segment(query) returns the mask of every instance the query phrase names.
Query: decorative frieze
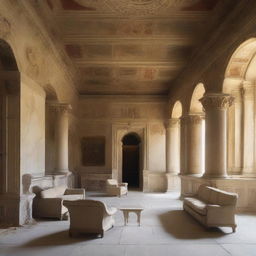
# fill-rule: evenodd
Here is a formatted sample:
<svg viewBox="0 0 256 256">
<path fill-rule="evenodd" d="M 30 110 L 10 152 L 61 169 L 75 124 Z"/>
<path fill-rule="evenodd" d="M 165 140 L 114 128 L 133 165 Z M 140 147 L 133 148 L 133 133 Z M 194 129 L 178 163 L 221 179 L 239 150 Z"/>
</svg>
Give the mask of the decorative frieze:
<svg viewBox="0 0 256 256">
<path fill-rule="evenodd" d="M 205 110 L 220 109 L 226 109 L 230 107 L 233 103 L 234 101 L 234 97 L 228 94 L 214 93 L 210 93 L 212 94 L 207 94 L 202 98 L 200 100 Z"/>
</svg>

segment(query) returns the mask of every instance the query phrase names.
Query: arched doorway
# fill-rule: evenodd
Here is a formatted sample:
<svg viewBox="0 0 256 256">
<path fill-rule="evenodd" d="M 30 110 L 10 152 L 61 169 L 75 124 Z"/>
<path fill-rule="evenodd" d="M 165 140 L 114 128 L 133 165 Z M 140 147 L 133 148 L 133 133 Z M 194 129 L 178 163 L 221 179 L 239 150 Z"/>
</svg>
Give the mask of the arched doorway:
<svg viewBox="0 0 256 256">
<path fill-rule="evenodd" d="M 130 133 L 126 135 L 125 135 L 122 140 L 123 145 L 122 152 L 122 178 L 123 182 L 127 182 L 129 184 L 129 188 L 140 188 L 140 139 L 138 135 L 134 133 Z"/>
</svg>

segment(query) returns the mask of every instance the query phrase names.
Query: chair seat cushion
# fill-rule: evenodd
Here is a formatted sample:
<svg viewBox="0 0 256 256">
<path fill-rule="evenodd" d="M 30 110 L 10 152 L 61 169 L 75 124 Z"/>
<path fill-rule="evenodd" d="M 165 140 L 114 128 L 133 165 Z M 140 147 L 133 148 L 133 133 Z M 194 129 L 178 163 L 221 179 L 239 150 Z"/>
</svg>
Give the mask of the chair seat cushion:
<svg viewBox="0 0 256 256">
<path fill-rule="evenodd" d="M 79 200 L 84 199 L 82 194 L 80 195 L 76 194 L 78 195 L 63 195 L 59 197 L 62 198 L 64 200 Z"/>
<path fill-rule="evenodd" d="M 196 198 L 189 197 L 185 197 L 187 198 L 184 198 L 184 204 L 185 204 L 191 208 L 198 213 L 202 215 L 206 215 L 207 213 L 207 204 L 200 200 Z"/>
</svg>

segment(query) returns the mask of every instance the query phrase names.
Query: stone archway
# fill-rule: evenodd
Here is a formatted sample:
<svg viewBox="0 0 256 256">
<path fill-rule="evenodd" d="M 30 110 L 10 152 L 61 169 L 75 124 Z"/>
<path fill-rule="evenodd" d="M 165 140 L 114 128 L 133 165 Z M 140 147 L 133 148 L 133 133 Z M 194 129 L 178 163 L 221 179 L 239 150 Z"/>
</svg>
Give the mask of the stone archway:
<svg viewBox="0 0 256 256">
<path fill-rule="evenodd" d="M 147 126 L 139 123 L 132 124 L 117 124 L 113 126 L 112 135 L 112 177 L 118 180 L 118 182 L 122 182 L 123 178 L 122 176 L 123 156 L 123 144 L 122 139 L 126 134 L 135 133 L 140 139 L 140 152 L 139 179 L 140 181 L 139 188 L 144 191 L 147 191 L 148 187 L 147 171 L 148 169 L 148 145 L 147 140 L 148 142 Z"/>
<path fill-rule="evenodd" d="M 256 177 L 255 167 L 256 168 L 255 160 L 256 162 L 256 136 L 255 132 L 256 122 L 255 116 L 256 112 L 256 98 L 255 94 L 256 90 L 256 82 L 255 84 L 256 77 L 255 73 L 256 63 L 256 38 L 251 38 L 240 45 L 233 54 L 226 69 L 225 78 L 223 85 L 223 92 L 232 95 L 234 99 L 234 103 L 228 110 L 228 158 L 228 173 L 232 175 L 240 175 L 252 177 Z"/>
</svg>

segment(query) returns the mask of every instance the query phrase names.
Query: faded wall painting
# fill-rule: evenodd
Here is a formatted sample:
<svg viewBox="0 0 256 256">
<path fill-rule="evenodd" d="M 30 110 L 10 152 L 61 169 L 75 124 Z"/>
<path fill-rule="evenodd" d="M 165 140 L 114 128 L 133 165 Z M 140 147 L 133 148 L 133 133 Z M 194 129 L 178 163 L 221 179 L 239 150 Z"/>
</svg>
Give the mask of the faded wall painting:
<svg viewBox="0 0 256 256">
<path fill-rule="evenodd" d="M 82 156 L 82 165 L 85 166 L 101 166 L 105 165 L 105 137 L 103 136 L 98 136 L 96 137 L 86 137 L 82 138 L 81 144 Z"/>
</svg>

